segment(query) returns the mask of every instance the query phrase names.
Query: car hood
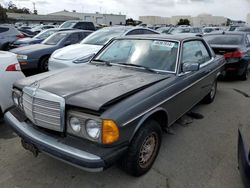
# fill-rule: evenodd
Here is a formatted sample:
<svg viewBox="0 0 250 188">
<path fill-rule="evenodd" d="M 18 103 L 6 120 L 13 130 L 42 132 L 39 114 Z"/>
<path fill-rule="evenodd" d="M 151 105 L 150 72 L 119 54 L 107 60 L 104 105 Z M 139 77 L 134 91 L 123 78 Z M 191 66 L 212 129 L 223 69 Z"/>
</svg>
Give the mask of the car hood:
<svg viewBox="0 0 250 188">
<path fill-rule="evenodd" d="M 22 38 L 24 39 L 19 39 L 14 42 L 14 44 L 18 45 L 21 44 L 27 44 L 38 43 L 43 40 L 39 39 L 33 38 Z"/>
<path fill-rule="evenodd" d="M 63 60 L 74 60 L 80 58 L 81 58 L 88 55 L 97 53 L 102 47 L 103 46 L 98 45 L 80 44 L 74 44 L 76 45 L 71 45 L 63 48 L 53 54 L 53 58 Z"/>
<path fill-rule="evenodd" d="M 65 98 L 66 104 L 96 111 L 99 111 L 107 106 L 115 103 L 120 100 L 133 94 L 157 82 L 170 77 L 169 75 L 164 75 L 145 72 L 130 68 L 123 68 L 116 66 L 109 67 L 102 65 L 86 64 L 82 66 L 64 69 L 60 71 L 46 73 L 24 79 L 15 83 L 15 87 L 21 89 L 27 86 L 31 86 L 35 83 L 40 87 L 38 88 Z"/>
<path fill-rule="evenodd" d="M 11 52 L 18 54 L 24 55 L 29 54 L 36 51 L 37 53 L 37 51 L 41 51 L 46 49 L 50 49 L 50 48 L 52 49 L 56 46 L 52 45 L 38 44 L 32 44 L 34 45 L 30 45 L 18 48 L 11 50 Z"/>
</svg>

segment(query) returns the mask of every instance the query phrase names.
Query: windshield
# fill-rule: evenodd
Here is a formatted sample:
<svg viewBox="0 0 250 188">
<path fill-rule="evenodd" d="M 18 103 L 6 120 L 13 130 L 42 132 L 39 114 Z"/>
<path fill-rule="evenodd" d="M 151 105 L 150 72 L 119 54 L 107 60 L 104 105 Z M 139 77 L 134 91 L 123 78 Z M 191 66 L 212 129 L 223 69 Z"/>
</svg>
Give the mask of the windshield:
<svg viewBox="0 0 250 188">
<path fill-rule="evenodd" d="M 104 45 L 110 40 L 113 38 L 121 36 L 121 35 L 126 31 L 122 29 L 118 29 L 112 30 L 103 29 L 98 31 L 97 31 L 85 38 L 81 43 L 82 44 L 100 45 Z"/>
<path fill-rule="evenodd" d="M 184 33 L 190 33 L 191 29 L 189 28 L 174 28 L 170 30 L 169 33 L 173 34 Z"/>
<path fill-rule="evenodd" d="M 153 40 L 149 40 L 127 39 L 125 40 L 116 40 L 105 49 L 95 60 L 100 61 L 108 62 L 114 64 L 129 64 L 141 66 L 156 70 L 158 71 L 175 72 L 178 48 L 178 42 L 167 41 Z"/>
<path fill-rule="evenodd" d="M 68 35 L 65 33 L 57 33 L 55 34 L 54 34 L 48 38 L 43 42 L 43 44 L 50 45 L 56 45 Z"/>
<path fill-rule="evenodd" d="M 47 38 L 56 32 L 56 30 L 46 30 L 36 35 L 34 38 L 41 39 L 46 39 Z"/>
<path fill-rule="evenodd" d="M 65 22 L 59 27 L 62 28 L 73 28 L 73 26 L 77 23 L 75 22 L 71 22 L 73 21 L 69 22 Z"/>
<path fill-rule="evenodd" d="M 209 36 L 204 36 L 204 38 L 209 44 L 220 45 L 239 45 L 241 44 L 243 40 L 243 36 L 241 35 L 207 35 Z"/>
</svg>

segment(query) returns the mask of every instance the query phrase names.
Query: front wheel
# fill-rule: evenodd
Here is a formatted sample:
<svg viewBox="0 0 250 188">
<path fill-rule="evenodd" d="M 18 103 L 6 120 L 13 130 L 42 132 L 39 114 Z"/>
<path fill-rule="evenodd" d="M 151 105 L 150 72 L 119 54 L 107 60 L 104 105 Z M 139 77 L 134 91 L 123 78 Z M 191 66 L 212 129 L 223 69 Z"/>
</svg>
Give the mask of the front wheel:
<svg viewBox="0 0 250 188">
<path fill-rule="evenodd" d="M 159 123 L 154 120 L 148 120 L 140 129 L 133 139 L 128 149 L 127 155 L 123 158 L 122 162 L 122 166 L 125 171 L 131 175 L 137 177 L 142 175 L 148 172 L 152 166 L 158 154 L 161 145 L 161 141 L 162 131 L 160 126 Z"/>
<path fill-rule="evenodd" d="M 210 91 L 205 97 L 202 101 L 203 103 L 208 104 L 212 103 L 214 101 L 217 91 L 217 80 L 215 80 L 212 87 Z"/>
<path fill-rule="evenodd" d="M 44 72 L 48 71 L 48 66 L 49 56 L 45 56 L 47 57 L 43 57 L 40 62 L 39 67 L 39 71 Z"/>
</svg>

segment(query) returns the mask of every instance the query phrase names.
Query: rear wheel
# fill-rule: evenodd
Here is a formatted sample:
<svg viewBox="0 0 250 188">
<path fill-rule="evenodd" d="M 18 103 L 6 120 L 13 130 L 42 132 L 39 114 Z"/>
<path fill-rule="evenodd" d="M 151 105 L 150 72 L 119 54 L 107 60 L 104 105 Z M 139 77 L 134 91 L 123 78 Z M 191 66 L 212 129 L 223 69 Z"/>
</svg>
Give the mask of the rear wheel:
<svg viewBox="0 0 250 188">
<path fill-rule="evenodd" d="M 40 61 L 39 67 L 39 71 L 44 72 L 48 71 L 48 66 L 49 56 L 47 56 L 43 57 Z"/>
<path fill-rule="evenodd" d="M 205 97 L 202 101 L 203 103 L 208 104 L 212 103 L 214 101 L 217 91 L 217 80 L 215 80 L 212 87 L 210 91 Z"/>
<path fill-rule="evenodd" d="M 242 75 L 239 76 L 239 79 L 243 81 L 246 81 L 248 78 L 249 73 L 248 66 L 247 66 L 244 71 Z"/>
<path fill-rule="evenodd" d="M 7 43 L 3 45 L 2 48 L 3 51 L 7 51 L 11 48 L 9 48 L 9 43 Z"/>
<path fill-rule="evenodd" d="M 133 139 L 129 147 L 128 151 L 126 155 L 123 159 L 122 162 L 122 166 L 125 171 L 131 175 L 136 176 L 140 176 L 148 172 L 152 166 L 158 154 L 160 148 L 162 131 L 160 126 L 159 123 L 154 120 L 148 120 L 138 132 Z"/>
</svg>

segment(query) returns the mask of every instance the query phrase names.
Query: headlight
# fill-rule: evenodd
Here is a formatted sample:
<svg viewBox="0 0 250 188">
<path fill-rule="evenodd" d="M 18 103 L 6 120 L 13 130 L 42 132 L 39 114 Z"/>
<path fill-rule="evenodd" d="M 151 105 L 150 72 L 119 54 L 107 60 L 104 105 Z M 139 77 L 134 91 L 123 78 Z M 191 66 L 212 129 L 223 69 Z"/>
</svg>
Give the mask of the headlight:
<svg viewBox="0 0 250 188">
<path fill-rule="evenodd" d="M 27 60 L 28 58 L 28 56 L 26 55 L 21 55 L 17 54 L 17 59 L 20 60 Z"/>
<path fill-rule="evenodd" d="M 73 62 L 73 63 L 78 64 L 85 63 L 89 62 L 92 58 L 92 56 L 93 58 L 95 54 L 89 54 L 91 55 L 87 55 L 74 61 Z"/>
<path fill-rule="evenodd" d="M 22 92 L 16 89 L 13 89 L 12 96 L 13 101 L 15 106 L 21 108 L 22 108 Z"/>
<path fill-rule="evenodd" d="M 89 137 L 90 137 L 95 140 L 98 140 L 96 139 L 100 138 L 101 131 L 101 127 L 100 123 L 99 123 L 94 120 L 87 120 L 85 125 L 86 131 Z"/>
<path fill-rule="evenodd" d="M 69 123 L 71 128 L 74 132 L 79 133 L 81 130 L 81 124 L 79 119 L 75 117 L 71 117 Z"/>
</svg>

